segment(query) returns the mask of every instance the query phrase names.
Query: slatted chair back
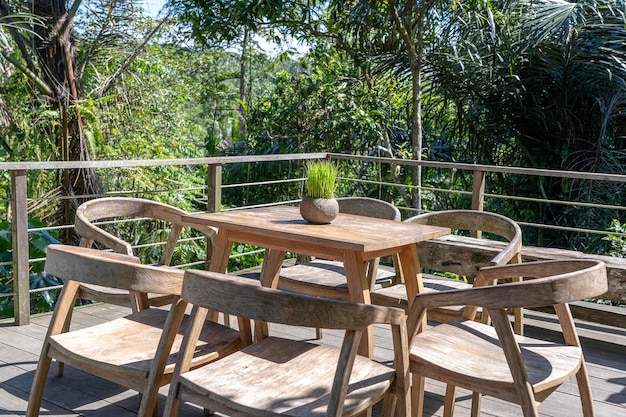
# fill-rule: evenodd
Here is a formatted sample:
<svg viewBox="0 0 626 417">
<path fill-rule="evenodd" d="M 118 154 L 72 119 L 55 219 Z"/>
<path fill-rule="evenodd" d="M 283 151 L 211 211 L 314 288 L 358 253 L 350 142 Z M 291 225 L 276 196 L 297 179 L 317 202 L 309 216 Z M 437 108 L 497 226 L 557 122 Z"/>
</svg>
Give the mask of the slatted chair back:
<svg viewBox="0 0 626 417">
<path fill-rule="evenodd" d="M 340 213 L 357 215 L 391 220 L 400 221 L 401 217 L 399 210 L 392 204 L 382 200 L 366 197 L 342 197 L 337 199 Z"/>
<path fill-rule="evenodd" d="M 474 277 L 481 267 L 521 262 L 522 234 L 520 227 L 512 219 L 495 213 L 470 210 L 449 210 L 418 215 L 404 221 L 413 223 L 448 227 L 453 231 L 468 231 L 473 233 L 477 238 L 466 238 L 463 244 L 472 245 L 479 244 L 485 246 L 496 244 L 494 249 L 484 258 L 480 259 L 463 250 L 463 246 L 457 245 L 456 236 L 451 235 L 429 241 L 421 242 L 418 246 L 420 265 L 430 273 L 423 275 L 424 291 L 443 291 L 470 287 Z M 372 295 L 372 301 L 377 304 L 408 307 L 404 284 L 375 290 Z M 437 322 L 444 322 L 460 318 L 463 309 L 454 307 L 450 308 L 431 309 L 428 319 Z M 515 312 L 516 333 L 523 334 L 523 310 L 518 308 Z M 470 282 L 448 278 L 447 273 L 458 274 L 462 277 L 468 278 Z M 479 237 L 483 231 L 494 237 L 499 237 L 503 241 L 496 241 Z M 454 245 L 445 244 L 450 240 L 454 240 Z"/>
<path fill-rule="evenodd" d="M 303 341 L 279 338 L 271 335 L 222 360 L 192 371 L 185 359 L 187 350 L 181 355 L 166 404 L 165 416 L 176 416 L 180 401 L 189 401 L 215 411 L 232 415 L 262 416 L 280 414 L 310 416 L 334 416 L 351 415 L 366 410 L 384 397 L 393 404 L 395 395 L 400 416 L 406 415 L 409 409 L 407 380 L 404 376 L 405 362 L 405 315 L 403 310 L 326 299 L 263 287 L 255 280 L 203 271 L 186 271 L 182 295 L 200 315 L 196 322 L 204 320 L 203 310 L 217 311 L 259 322 L 278 324 L 303 327 L 316 327 L 345 330 L 345 334 L 340 348 Z M 390 325 L 394 336 L 395 368 L 388 367 L 356 354 L 360 339 L 367 327 L 375 323 Z M 190 346 L 194 346 L 193 327 L 186 335 Z"/>
</svg>

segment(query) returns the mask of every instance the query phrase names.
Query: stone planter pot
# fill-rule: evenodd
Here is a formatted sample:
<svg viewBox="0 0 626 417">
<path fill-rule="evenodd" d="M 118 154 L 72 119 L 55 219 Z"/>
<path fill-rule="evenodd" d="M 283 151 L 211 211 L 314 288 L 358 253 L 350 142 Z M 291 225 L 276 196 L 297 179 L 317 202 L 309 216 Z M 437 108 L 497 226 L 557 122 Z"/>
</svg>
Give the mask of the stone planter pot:
<svg viewBox="0 0 626 417">
<path fill-rule="evenodd" d="M 331 223 L 333 219 L 335 219 L 339 212 L 339 206 L 337 200 L 333 198 L 332 199 L 316 198 L 305 196 L 300 203 L 300 212 L 303 218 L 308 222 L 314 224 L 326 224 Z"/>
</svg>

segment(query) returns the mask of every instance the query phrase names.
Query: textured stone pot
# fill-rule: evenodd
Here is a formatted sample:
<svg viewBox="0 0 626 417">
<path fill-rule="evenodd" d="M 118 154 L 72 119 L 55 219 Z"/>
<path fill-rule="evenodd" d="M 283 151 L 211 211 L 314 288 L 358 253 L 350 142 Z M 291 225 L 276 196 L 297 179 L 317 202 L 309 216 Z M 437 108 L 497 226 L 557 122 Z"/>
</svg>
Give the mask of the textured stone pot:
<svg viewBox="0 0 626 417">
<path fill-rule="evenodd" d="M 336 217 L 339 212 L 339 206 L 337 200 L 333 198 L 332 199 L 316 198 L 305 196 L 300 203 L 300 212 L 303 218 L 310 223 L 317 224 L 327 224 L 332 222 Z"/>
</svg>

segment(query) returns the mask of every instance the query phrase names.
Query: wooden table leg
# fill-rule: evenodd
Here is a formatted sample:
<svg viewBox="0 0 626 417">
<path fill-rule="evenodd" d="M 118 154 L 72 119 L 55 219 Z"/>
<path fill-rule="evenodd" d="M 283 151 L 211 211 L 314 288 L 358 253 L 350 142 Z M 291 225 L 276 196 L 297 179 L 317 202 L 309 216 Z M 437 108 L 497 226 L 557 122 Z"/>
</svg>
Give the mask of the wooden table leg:
<svg viewBox="0 0 626 417">
<path fill-rule="evenodd" d="M 219 229 L 213 246 L 213 250 L 209 270 L 213 272 L 226 273 L 229 259 L 232 248 L 232 242 L 229 241 L 229 234 L 227 230 L 223 229 Z M 209 314 L 210 320 L 217 322 L 219 313 L 212 310 Z M 224 324 L 230 327 L 230 317 L 224 314 Z"/>
<path fill-rule="evenodd" d="M 362 254 L 351 251 L 345 251 L 343 259 L 344 267 L 351 301 L 360 303 L 371 304 L 370 292 L 363 259 Z M 374 354 L 373 327 L 369 326 L 362 338 L 359 348 L 358 354 L 372 358 Z"/>
<path fill-rule="evenodd" d="M 403 247 L 399 253 L 400 268 L 402 269 L 402 274 L 405 280 L 405 285 L 407 293 L 408 308 L 410 309 L 413 304 L 416 294 L 424 292 L 424 288 L 423 283 L 420 263 L 416 245 L 412 244 Z M 426 315 L 422 322 L 422 330 L 426 328 Z"/>
<path fill-rule="evenodd" d="M 210 271 L 222 273 L 226 273 L 229 259 L 232 248 L 232 242 L 229 241 L 229 234 L 227 230 L 223 229 L 219 229 L 214 243 L 212 256 L 210 266 Z"/>
<path fill-rule="evenodd" d="M 262 286 L 277 289 L 279 276 L 286 252 L 274 249 L 266 249 L 261 272 L 260 282 Z M 269 336 L 269 327 L 267 323 L 258 321 L 260 322 L 255 322 L 255 340 L 261 340 Z"/>
</svg>

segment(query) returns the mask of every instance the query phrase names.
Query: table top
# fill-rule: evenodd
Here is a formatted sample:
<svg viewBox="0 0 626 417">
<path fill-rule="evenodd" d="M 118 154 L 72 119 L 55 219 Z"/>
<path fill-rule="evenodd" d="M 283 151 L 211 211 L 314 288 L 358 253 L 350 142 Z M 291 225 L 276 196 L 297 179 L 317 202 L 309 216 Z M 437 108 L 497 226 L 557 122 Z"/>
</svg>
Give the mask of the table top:
<svg viewBox="0 0 626 417">
<path fill-rule="evenodd" d="M 307 222 L 301 216 L 298 207 L 284 206 L 274 206 L 259 208 L 227 211 L 216 213 L 201 213 L 184 216 L 187 222 L 208 225 L 252 236 L 258 236 L 262 238 L 293 240 L 336 249 L 351 250 L 365 253 L 394 248 L 450 234 L 450 228 L 401 222 L 340 213 L 332 223 L 324 225 L 315 225 Z"/>
</svg>

